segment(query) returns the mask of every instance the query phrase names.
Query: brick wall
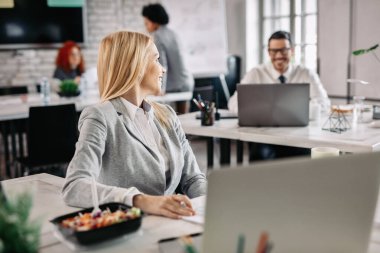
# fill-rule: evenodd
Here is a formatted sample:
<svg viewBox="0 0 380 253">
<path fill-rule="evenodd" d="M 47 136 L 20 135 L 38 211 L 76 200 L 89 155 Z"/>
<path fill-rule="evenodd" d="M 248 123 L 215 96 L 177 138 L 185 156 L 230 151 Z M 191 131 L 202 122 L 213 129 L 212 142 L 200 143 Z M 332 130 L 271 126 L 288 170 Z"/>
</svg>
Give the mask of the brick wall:
<svg viewBox="0 0 380 253">
<path fill-rule="evenodd" d="M 125 29 L 143 32 L 145 31 L 141 14 L 142 6 L 153 1 L 143 0 L 87 0 L 87 11 L 86 15 L 87 21 L 87 47 L 82 49 L 84 55 L 87 67 L 95 67 L 97 58 L 97 50 L 100 40 L 107 34 L 121 29 Z M 13 50 L 0 52 L 0 86 L 5 86 L 10 85 L 14 86 L 21 85 L 29 85 L 31 91 L 35 90 L 35 84 L 44 76 L 51 77 L 54 71 L 55 67 L 54 61 L 57 53 L 57 49 L 29 49 L 27 50 Z"/>
</svg>

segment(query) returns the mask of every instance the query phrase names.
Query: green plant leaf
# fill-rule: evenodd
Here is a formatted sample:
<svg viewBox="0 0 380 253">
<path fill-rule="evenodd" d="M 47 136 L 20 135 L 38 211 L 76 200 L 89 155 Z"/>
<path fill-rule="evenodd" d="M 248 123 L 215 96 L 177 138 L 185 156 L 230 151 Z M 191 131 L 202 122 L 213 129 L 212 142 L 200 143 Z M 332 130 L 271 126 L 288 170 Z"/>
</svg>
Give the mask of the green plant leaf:
<svg viewBox="0 0 380 253">
<path fill-rule="evenodd" d="M 374 50 L 380 45 L 378 44 L 375 45 L 367 49 L 359 49 L 352 52 L 352 54 L 356 56 L 365 54 Z"/>
<path fill-rule="evenodd" d="M 0 206 L 0 252 L 5 253 L 9 252 L 16 253 L 34 253 L 38 252 L 39 238 L 41 223 L 40 221 L 30 221 L 29 216 L 32 205 L 32 196 L 27 192 L 18 195 L 11 201 L 3 202 Z"/>
<path fill-rule="evenodd" d="M 366 50 L 366 52 L 369 52 L 376 49 L 379 45 L 380 44 L 377 44 L 373 46 Z"/>
<path fill-rule="evenodd" d="M 366 53 L 366 50 L 364 49 L 358 49 L 360 50 L 356 50 L 351 53 L 356 56 L 358 55 L 361 55 Z"/>
</svg>

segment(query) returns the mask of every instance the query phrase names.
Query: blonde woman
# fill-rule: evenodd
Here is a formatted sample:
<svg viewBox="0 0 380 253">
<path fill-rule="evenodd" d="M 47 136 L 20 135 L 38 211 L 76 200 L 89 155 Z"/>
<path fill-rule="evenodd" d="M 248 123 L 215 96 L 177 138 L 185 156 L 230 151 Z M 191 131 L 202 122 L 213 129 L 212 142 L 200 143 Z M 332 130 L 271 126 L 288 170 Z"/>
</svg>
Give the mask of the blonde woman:
<svg viewBox="0 0 380 253">
<path fill-rule="evenodd" d="M 121 202 L 138 207 L 148 213 L 175 218 L 193 215 L 194 211 L 188 198 L 198 197 L 205 194 L 206 188 L 206 180 L 205 175 L 201 173 L 193 153 L 174 111 L 168 106 L 146 101 L 146 96 L 160 94 L 164 69 L 160 64 L 158 50 L 150 37 L 136 32 L 120 31 L 106 36 L 101 42 L 99 50 L 98 65 L 99 90 L 102 102 L 94 106 L 86 108 L 82 113 L 79 122 L 80 137 L 76 145 L 76 152 L 68 168 L 66 179 L 63 189 L 63 196 L 66 203 L 73 206 L 88 207 L 92 205 L 91 192 L 91 179 L 96 178 L 99 199 L 100 203 L 115 202 Z M 186 195 L 173 195 L 178 187 Z"/>
</svg>

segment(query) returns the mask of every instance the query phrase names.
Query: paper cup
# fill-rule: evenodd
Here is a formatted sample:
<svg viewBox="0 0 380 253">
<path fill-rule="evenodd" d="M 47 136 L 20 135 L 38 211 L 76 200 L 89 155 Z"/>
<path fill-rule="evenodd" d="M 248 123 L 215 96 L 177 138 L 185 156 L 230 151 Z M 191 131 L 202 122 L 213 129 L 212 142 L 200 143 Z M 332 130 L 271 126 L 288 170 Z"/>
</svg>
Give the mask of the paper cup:
<svg viewBox="0 0 380 253">
<path fill-rule="evenodd" d="M 339 156 L 339 149 L 331 147 L 315 147 L 311 149 L 311 157 L 312 159 L 316 158 L 329 157 L 335 156 Z"/>
</svg>

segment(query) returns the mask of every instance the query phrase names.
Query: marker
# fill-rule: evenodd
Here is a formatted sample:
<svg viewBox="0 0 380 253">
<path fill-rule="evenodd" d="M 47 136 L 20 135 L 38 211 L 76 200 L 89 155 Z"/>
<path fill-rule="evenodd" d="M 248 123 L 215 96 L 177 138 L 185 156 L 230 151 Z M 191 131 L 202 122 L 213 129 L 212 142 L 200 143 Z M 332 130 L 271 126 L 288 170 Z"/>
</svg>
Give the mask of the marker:
<svg viewBox="0 0 380 253">
<path fill-rule="evenodd" d="M 203 110 L 203 109 L 199 102 L 194 98 L 192 100 L 201 111 Z"/>
</svg>

